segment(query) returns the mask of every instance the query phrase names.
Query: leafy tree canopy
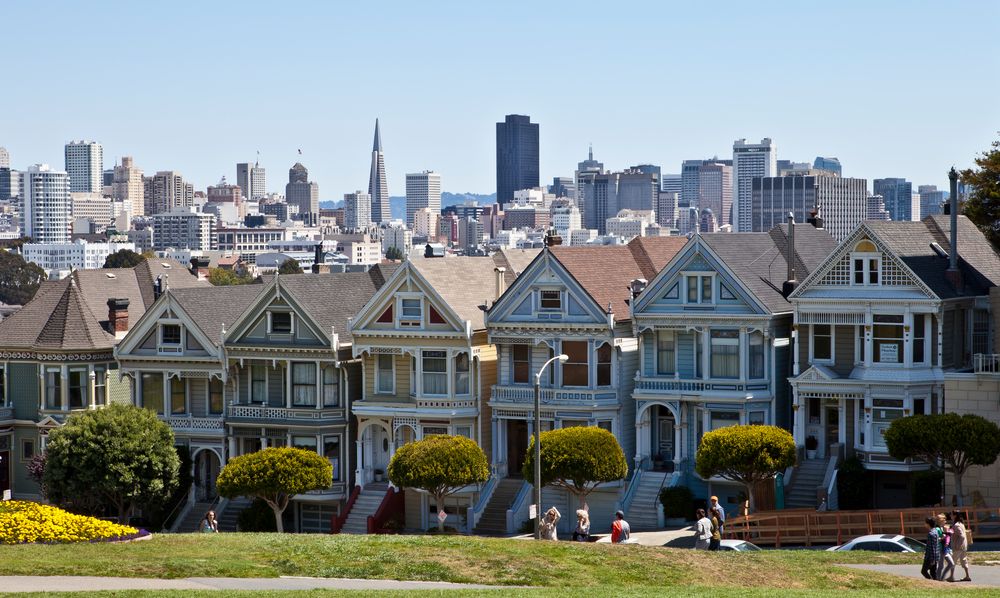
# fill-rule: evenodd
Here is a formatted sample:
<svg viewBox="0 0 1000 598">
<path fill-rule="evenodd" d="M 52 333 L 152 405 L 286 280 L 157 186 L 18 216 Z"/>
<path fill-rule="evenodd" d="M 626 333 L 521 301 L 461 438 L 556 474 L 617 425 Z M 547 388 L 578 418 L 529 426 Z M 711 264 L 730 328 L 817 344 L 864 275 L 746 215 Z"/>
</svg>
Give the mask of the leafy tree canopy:
<svg viewBox="0 0 1000 598">
<path fill-rule="evenodd" d="M 247 284 L 254 282 L 253 277 L 246 275 L 242 275 L 234 271 L 221 268 L 212 268 L 209 271 L 208 281 L 215 286 L 227 286 Z"/>
<path fill-rule="evenodd" d="M 796 463 L 796 447 L 794 439 L 788 431 L 775 426 L 753 425 L 738 425 L 725 427 L 706 433 L 703 437 L 696 454 L 696 472 L 703 478 L 718 476 L 743 484 L 746 488 L 752 509 L 754 505 L 754 484 L 771 478 Z"/>
<path fill-rule="evenodd" d="M 132 507 L 143 506 L 167 499 L 178 483 L 179 458 L 175 449 L 173 432 L 153 411 L 129 405 L 114 404 L 107 407 L 71 415 L 64 426 L 49 433 L 42 479 L 49 500 L 60 503 L 82 501 L 90 497 L 116 508 L 120 522 L 125 524 Z"/>
<path fill-rule="evenodd" d="M 435 497 L 438 511 L 444 511 L 444 497 L 463 487 L 488 481 L 490 473 L 487 457 L 481 448 L 474 441 L 463 436 L 431 435 L 417 441 L 406 444 L 397 449 L 388 467 L 388 477 L 396 486 L 422 489 Z M 443 521 L 438 528 L 443 530 Z"/>
<path fill-rule="evenodd" d="M 18 254 L 11 252 L 0 250 L 0 302 L 12 305 L 24 305 L 33 298 L 40 285 L 46 278 L 45 271 L 35 263 L 26 261 Z"/>
<path fill-rule="evenodd" d="M 145 256 L 128 249 L 122 249 L 107 256 L 103 268 L 131 268 L 141 263 L 146 260 Z"/>
<path fill-rule="evenodd" d="M 298 274 L 302 274 L 303 270 L 297 260 L 291 258 L 284 261 L 278 269 L 278 273 L 281 275 Z"/>
<path fill-rule="evenodd" d="M 611 432 L 598 427 L 569 427 L 541 433 L 541 481 L 543 486 L 552 485 L 563 488 L 583 499 L 600 484 L 619 480 L 628 476 L 628 465 L 624 454 L 617 440 Z M 532 437 L 522 471 L 526 480 L 534 481 L 534 437 Z"/>
<path fill-rule="evenodd" d="M 402 260 L 404 257 L 403 253 L 398 247 L 392 246 L 387 249 L 385 253 L 386 259 L 393 260 Z"/>
<path fill-rule="evenodd" d="M 885 434 L 886 445 L 891 456 L 898 459 L 917 458 L 954 475 L 956 496 L 962 502 L 962 476 L 972 465 L 987 466 L 995 462 L 1000 454 L 1000 426 L 978 415 L 968 414 L 943 413 L 939 414 L 910 416 L 894 420 Z"/>
<path fill-rule="evenodd" d="M 328 460 L 315 452 L 296 448 L 268 448 L 259 451 L 232 458 L 222 470 L 217 480 L 217 488 L 221 495 L 230 498 L 242 496 L 259 498 L 266 502 L 274 512 L 277 531 L 283 532 L 282 514 L 294 495 L 330 487 L 332 483 L 332 466 Z"/>
<path fill-rule="evenodd" d="M 970 195 L 963 208 L 965 215 L 980 227 L 995 248 L 1000 248 L 1000 139 L 992 143 L 990 149 L 985 151 L 975 159 L 976 167 L 961 171 L 961 181 L 972 187 Z"/>
</svg>

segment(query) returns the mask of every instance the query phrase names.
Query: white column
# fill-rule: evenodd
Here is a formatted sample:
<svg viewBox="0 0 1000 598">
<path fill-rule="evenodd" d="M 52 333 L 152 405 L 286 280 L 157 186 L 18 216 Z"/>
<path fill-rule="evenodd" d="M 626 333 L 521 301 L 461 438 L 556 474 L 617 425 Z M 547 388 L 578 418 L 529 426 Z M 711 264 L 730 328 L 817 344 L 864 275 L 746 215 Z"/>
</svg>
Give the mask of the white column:
<svg viewBox="0 0 1000 598">
<path fill-rule="evenodd" d="M 93 364 L 88 364 L 88 399 L 87 403 L 90 409 L 95 409 L 96 407 L 95 395 L 96 385 L 96 375 Z"/>
<path fill-rule="evenodd" d="M 227 459 L 231 459 L 236 456 L 238 451 L 237 442 L 237 437 L 231 436 L 228 440 L 229 449 Z"/>
<path fill-rule="evenodd" d="M 61 366 L 60 372 L 61 382 L 60 388 L 61 390 L 61 408 L 64 412 L 68 410 L 68 384 L 69 380 L 68 371 L 68 365 L 65 364 Z"/>
<path fill-rule="evenodd" d="M 710 332 L 708 327 L 704 327 L 701 333 L 702 353 L 702 377 L 705 381 L 710 378 L 710 366 L 711 362 L 710 355 Z"/>
<path fill-rule="evenodd" d="M 865 335 L 863 341 L 865 344 L 865 367 L 871 367 L 873 363 L 873 350 L 874 344 L 872 339 L 873 337 L 873 320 L 870 306 L 866 309 L 865 320 L 865 327 L 864 325 Z"/>
<path fill-rule="evenodd" d="M 801 336 L 799 332 L 798 317 L 798 312 L 797 310 L 793 312 L 793 324 L 791 334 L 791 347 L 793 354 L 793 376 L 797 377 L 800 373 L 800 348 L 799 344 Z"/>
<path fill-rule="evenodd" d="M 913 341 L 915 335 L 915 331 L 912 322 L 912 315 L 908 306 L 905 309 L 903 325 L 904 323 L 904 367 L 908 368 L 912 367 Z"/>
<path fill-rule="evenodd" d="M 937 355 L 937 359 L 935 365 L 938 367 L 942 367 L 943 359 L 943 319 L 940 312 L 934 314 L 934 318 L 937 324 L 937 332 L 936 336 L 937 340 L 937 347 L 936 351 Z"/>
<path fill-rule="evenodd" d="M 797 388 L 792 386 L 793 398 L 793 435 L 797 446 L 803 446 L 805 437 L 805 410 L 800 398 Z"/>
<path fill-rule="evenodd" d="M 355 470 L 356 486 L 363 486 L 362 465 L 363 460 L 362 455 L 363 451 L 362 446 L 362 440 L 359 438 L 356 442 L 356 465 Z"/>
<path fill-rule="evenodd" d="M 674 438 L 673 459 L 675 466 L 675 472 L 680 462 L 682 442 L 682 425 L 678 418 L 674 416 Z M 683 411 L 683 403 L 680 403 L 678 410 Z"/>
<path fill-rule="evenodd" d="M 163 405 L 163 415 L 169 415 L 171 411 L 170 398 L 170 378 L 166 372 L 162 372 L 163 380 L 162 391 L 163 399 L 162 401 Z"/>
</svg>

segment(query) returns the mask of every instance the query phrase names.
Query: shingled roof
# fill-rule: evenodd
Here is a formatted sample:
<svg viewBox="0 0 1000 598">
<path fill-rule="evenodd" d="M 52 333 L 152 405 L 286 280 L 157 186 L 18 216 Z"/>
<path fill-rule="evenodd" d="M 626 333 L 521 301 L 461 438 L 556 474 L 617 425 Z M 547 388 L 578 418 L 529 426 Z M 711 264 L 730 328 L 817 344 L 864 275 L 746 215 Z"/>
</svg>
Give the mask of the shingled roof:
<svg viewBox="0 0 1000 598">
<path fill-rule="evenodd" d="M 628 320 L 631 316 L 628 302 L 631 298 L 630 283 L 635 279 L 652 280 L 656 275 L 688 241 L 687 237 L 673 236 L 669 237 L 637 237 L 626 245 L 608 246 L 555 246 L 548 250 L 603 310 L 610 306 L 617 320 Z"/>
</svg>

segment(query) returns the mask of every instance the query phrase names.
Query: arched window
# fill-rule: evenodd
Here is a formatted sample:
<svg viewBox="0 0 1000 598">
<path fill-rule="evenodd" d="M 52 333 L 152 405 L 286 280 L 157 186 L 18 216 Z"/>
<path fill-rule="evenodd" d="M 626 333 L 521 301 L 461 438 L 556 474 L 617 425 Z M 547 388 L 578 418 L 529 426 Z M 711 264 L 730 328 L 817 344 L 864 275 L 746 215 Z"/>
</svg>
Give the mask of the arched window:
<svg viewBox="0 0 1000 598">
<path fill-rule="evenodd" d="M 612 355 L 613 351 L 610 344 L 606 343 L 597 348 L 597 386 L 611 386 L 612 382 Z"/>
</svg>

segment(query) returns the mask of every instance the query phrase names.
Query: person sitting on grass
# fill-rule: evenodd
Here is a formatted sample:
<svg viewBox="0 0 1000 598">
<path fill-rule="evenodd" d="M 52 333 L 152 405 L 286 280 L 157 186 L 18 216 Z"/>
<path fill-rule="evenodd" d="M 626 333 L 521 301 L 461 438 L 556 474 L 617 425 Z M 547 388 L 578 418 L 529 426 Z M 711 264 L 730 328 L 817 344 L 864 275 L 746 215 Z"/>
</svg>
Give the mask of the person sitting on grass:
<svg viewBox="0 0 1000 598">
<path fill-rule="evenodd" d="M 561 516 L 558 510 L 553 505 L 545 514 L 540 524 L 540 536 L 542 540 L 548 540 L 557 541 L 557 532 L 556 525 Z"/>
<path fill-rule="evenodd" d="M 612 524 L 611 542 L 615 544 L 619 544 L 628 543 L 630 536 L 630 527 L 627 521 L 625 520 L 623 511 L 620 510 L 615 513 L 615 519 Z"/>
<path fill-rule="evenodd" d="M 209 510 L 205 515 L 200 525 L 200 531 L 204 533 L 219 533 L 218 524 L 215 517 L 215 513 L 213 510 Z"/>
<path fill-rule="evenodd" d="M 583 508 L 576 511 L 577 521 L 577 526 L 573 533 L 573 541 L 588 542 L 590 538 L 590 524 L 588 506 L 584 504 Z"/>
</svg>

